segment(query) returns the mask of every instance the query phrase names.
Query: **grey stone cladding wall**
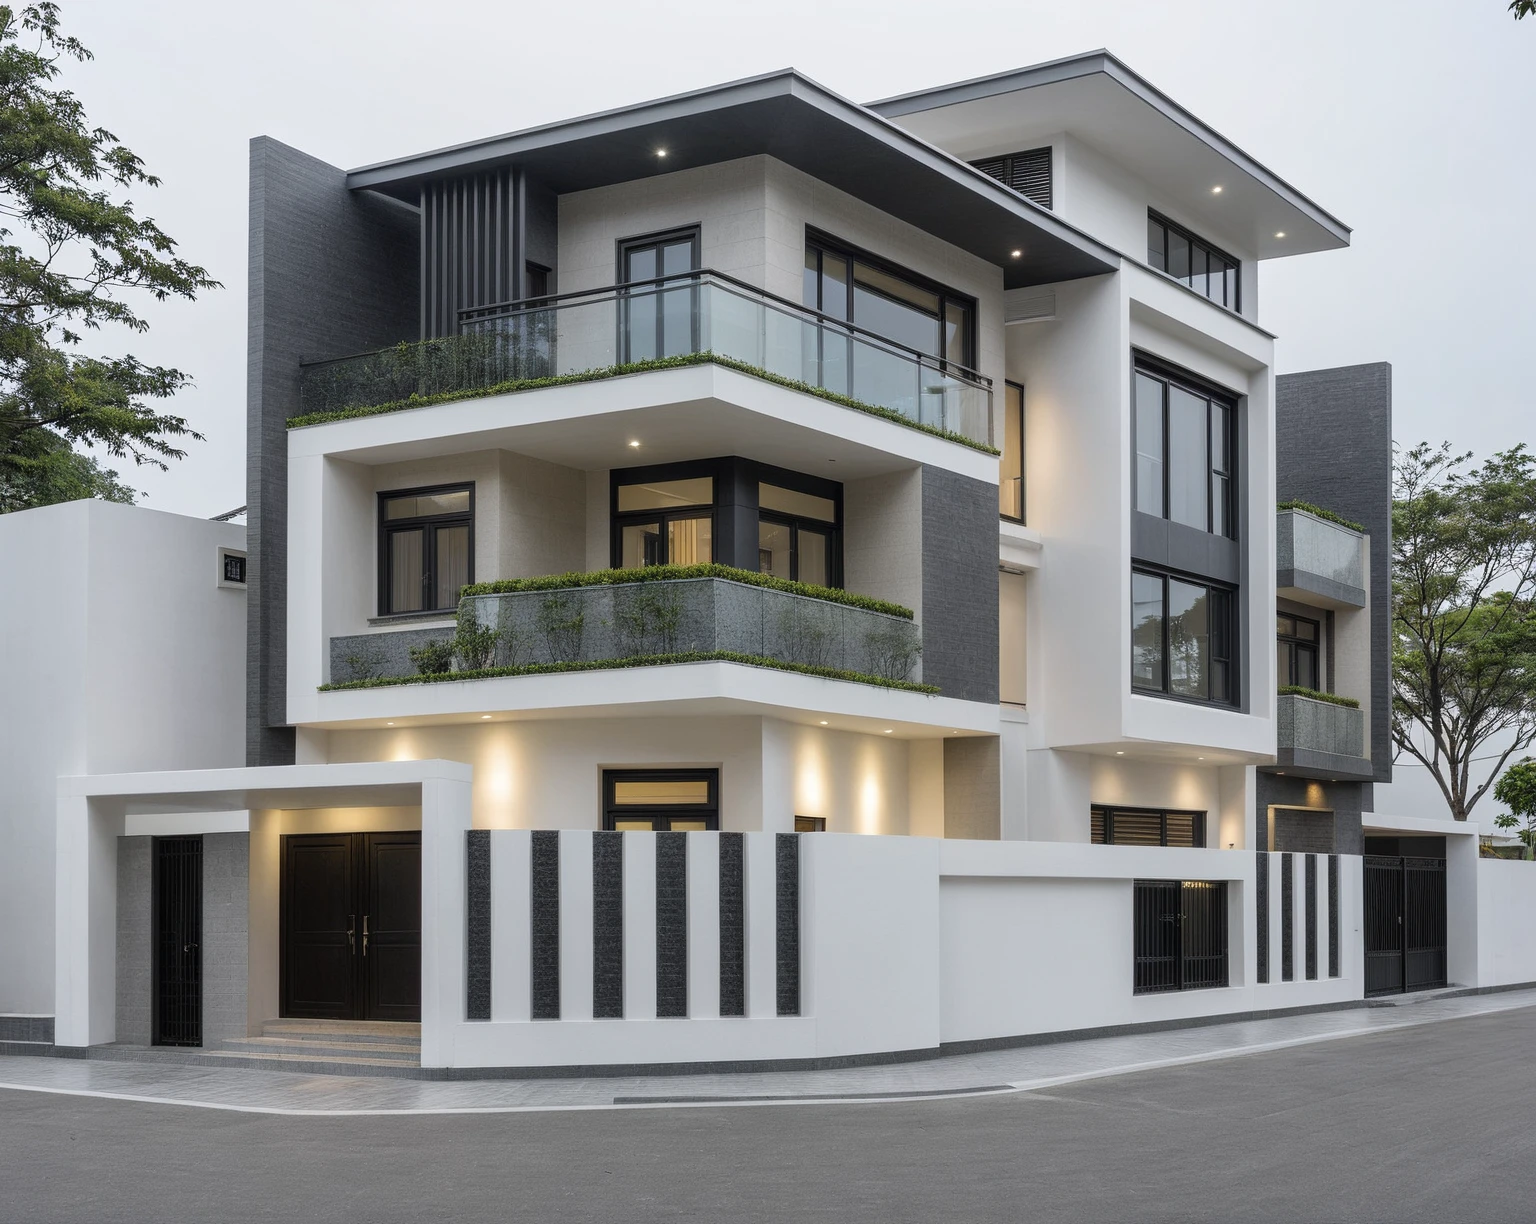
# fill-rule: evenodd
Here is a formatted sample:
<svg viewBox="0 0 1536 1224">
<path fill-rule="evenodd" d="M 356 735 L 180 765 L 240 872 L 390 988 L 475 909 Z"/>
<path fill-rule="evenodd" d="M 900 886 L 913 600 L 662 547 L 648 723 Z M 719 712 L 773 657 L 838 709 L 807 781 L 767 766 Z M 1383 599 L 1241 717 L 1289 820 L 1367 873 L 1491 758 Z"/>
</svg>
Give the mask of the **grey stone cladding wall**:
<svg viewBox="0 0 1536 1224">
<path fill-rule="evenodd" d="M 922 675 L 925 682 L 937 685 L 945 696 L 990 703 L 998 701 L 998 501 L 997 486 L 926 465 L 922 471 Z"/>
<path fill-rule="evenodd" d="M 347 191 L 345 172 L 271 139 L 260 136 L 250 147 L 247 453 L 248 648 L 247 669 L 247 764 L 286 764 L 294 761 L 294 733 L 286 725 L 286 420 L 299 411 L 299 362 L 351 354 L 419 338 L 419 230 L 414 210 L 377 195 Z"/>
<path fill-rule="evenodd" d="M 220 833 L 203 835 L 203 913 L 202 936 L 203 976 L 203 1048 L 216 1048 L 223 1040 L 248 1035 L 249 859 L 249 833 Z"/>
<path fill-rule="evenodd" d="M 148 1045 L 151 1040 L 152 1012 L 152 838 L 146 835 L 118 838 L 117 874 L 116 971 L 116 1041 L 121 1044 Z"/>
<path fill-rule="evenodd" d="M 1369 587 L 1371 602 L 1371 753 L 1375 782 L 1391 781 L 1390 716 L 1390 587 L 1392 451 L 1391 366 L 1385 362 L 1282 375 L 1276 379 L 1276 483 L 1278 500 L 1304 500 L 1364 525 L 1370 537 Z"/>
<path fill-rule="evenodd" d="M 1296 819 L 1309 814 L 1277 812 L 1275 849 L 1324 853 L 1361 854 L 1363 849 L 1362 814 L 1370 795 L 1370 784 L 1344 782 L 1331 783 L 1275 774 L 1261 770 L 1256 773 L 1257 835 L 1259 850 L 1267 846 L 1268 810 L 1271 805 L 1303 808 L 1315 806 L 1332 809 L 1331 844 L 1324 844 L 1316 830 L 1304 833 Z M 1307 844 L 1290 844 L 1281 838 L 1283 833 L 1286 838 L 1299 838 Z"/>
</svg>

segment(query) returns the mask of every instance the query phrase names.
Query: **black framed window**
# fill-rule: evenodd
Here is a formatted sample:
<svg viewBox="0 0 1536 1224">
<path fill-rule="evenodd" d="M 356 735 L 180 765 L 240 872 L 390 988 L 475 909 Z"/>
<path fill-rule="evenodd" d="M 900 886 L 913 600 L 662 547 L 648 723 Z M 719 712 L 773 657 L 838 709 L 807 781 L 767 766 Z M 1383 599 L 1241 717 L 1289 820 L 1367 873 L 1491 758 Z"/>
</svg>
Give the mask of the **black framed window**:
<svg viewBox="0 0 1536 1224">
<path fill-rule="evenodd" d="M 719 771 L 715 769 L 616 769 L 603 771 L 603 830 L 610 831 L 711 831 L 719 828 Z"/>
<path fill-rule="evenodd" d="M 1319 663 L 1321 636 L 1320 622 L 1283 612 L 1277 614 L 1277 681 L 1280 686 L 1297 686 L 1320 691 L 1322 678 Z"/>
<path fill-rule="evenodd" d="M 1236 458 L 1235 401 L 1224 393 L 1174 371 L 1138 358 L 1134 370 L 1133 403 L 1133 504 L 1138 511 L 1219 535 L 1236 538 L 1235 486 Z"/>
<path fill-rule="evenodd" d="M 1053 207 L 1052 149 L 1046 146 L 970 162 L 973 167 L 1003 183 L 1027 198 L 1048 209 Z"/>
<path fill-rule="evenodd" d="M 1148 264 L 1220 305 L 1236 312 L 1240 310 L 1241 273 L 1239 260 L 1157 213 L 1149 210 L 1147 223 L 1148 243 Z"/>
<path fill-rule="evenodd" d="M 971 369 L 975 366 L 976 300 L 867 253 L 807 231 L 803 291 L 805 305 L 940 360 Z M 861 345 L 846 355 L 831 350 L 841 343 L 823 330 L 823 371 L 836 373 L 840 362 L 872 359 Z"/>
<path fill-rule="evenodd" d="M 662 283 L 662 279 L 700 269 L 700 231 L 697 226 L 619 241 L 619 281 L 628 286 L 620 302 L 619 360 L 623 363 L 683 355 L 699 350 L 698 286 L 689 280 Z"/>
<path fill-rule="evenodd" d="M 758 485 L 758 570 L 763 573 L 820 586 L 832 586 L 836 554 L 834 543 L 837 533 L 838 507 L 835 499 L 760 481 Z"/>
<path fill-rule="evenodd" d="M 539 299 L 548 296 L 550 291 L 549 286 L 550 268 L 529 260 L 525 265 L 524 288 L 524 297 L 528 299 Z"/>
<path fill-rule="evenodd" d="M 1205 846 L 1206 812 L 1136 808 L 1094 804 L 1091 809 L 1091 844 L 1114 845 L 1161 846 L 1200 848 Z"/>
<path fill-rule="evenodd" d="M 839 483 L 734 457 L 616 470 L 611 473 L 612 565 L 621 569 L 662 564 L 685 565 L 715 562 L 815 585 L 842 587 L 842 487 Z"/>
<path fill-rule="evenodd" d="M 1132 571 L 1131 679 L 1135 691 L 1222 704 L 1235 704 L 1237 697 L 1234 650 L 1236 601 L 1231 590 L 1180 576 L 1137 568 Z"/>
<path fill-rule="evenodd" d="M 474 517 L 474 484 L 468 483 L 379 493 L 379 615 L 457 609 L 460 588 L 473 581 Z"/>
<path fill-rule="evenodd" d="M 1000 469 L 1000 516 L 1021 523 L 1025 521 L 1024 444 L 1024 389 L 1018 383 L 1006 382 L 1005 388 Z"/>
</svg>

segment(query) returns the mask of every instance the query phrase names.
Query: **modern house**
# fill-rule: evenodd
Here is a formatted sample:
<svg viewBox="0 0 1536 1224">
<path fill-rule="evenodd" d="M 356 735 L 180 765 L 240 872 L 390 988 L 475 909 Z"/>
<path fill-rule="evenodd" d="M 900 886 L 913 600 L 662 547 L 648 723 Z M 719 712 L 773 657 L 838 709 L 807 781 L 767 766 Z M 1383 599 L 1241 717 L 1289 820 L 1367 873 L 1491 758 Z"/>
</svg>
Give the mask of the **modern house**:
<svg viewBox="0 0 1536 1224">
<path fill-rule="evenodd" d="M 59 782 L 55 1040 L 60 1047 L 186 1043 L 249 1059 L 314 1054 L 306 1022 L 352 1022 L 356 1042 L 419 1034 L 422 1068 L 655 1065 L 869 1057 L 1055 1032 L 1357 1002 L 1366 992 L 1367 849 L 1372 781 L 1386 779 L 1390 371 L 1378 365 L 1278 378 L 1259 291 L 1264 261 L 1347 248 L 1348 227 L 1107 53 L 1101 52 L 859 106 L 790 70 L 344 172 L 265 137 L 252 142 L 245 766 L 198 771 L 146 759 L 119 772 L 87 766 Z M 1475 932 L 1446 935 L 1445 887 L 1480 889 L 1475 840 L 1440 831 L 1439 958 L 1413 985 L 1532 980 L 1536 965 L 1484 962 Z M 215 880 L 223 932 L 245 917 L 243 956 L 198 955 Z M 149 1033 L 124 1034 L 123 991 L 153 993 Z M 211 875 L 212 832 L 244 839 Z"/>
</svg>

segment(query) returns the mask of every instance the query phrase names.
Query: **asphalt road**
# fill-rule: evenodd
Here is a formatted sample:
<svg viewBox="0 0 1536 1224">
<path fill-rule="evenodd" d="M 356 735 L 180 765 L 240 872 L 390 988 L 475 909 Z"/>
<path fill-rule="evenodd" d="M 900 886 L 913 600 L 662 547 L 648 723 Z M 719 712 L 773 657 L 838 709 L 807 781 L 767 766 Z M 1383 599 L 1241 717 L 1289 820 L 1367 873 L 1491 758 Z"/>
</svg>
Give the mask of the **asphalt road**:
<svg viewBox="0 0 1536 1224">
<path fill-rule="evenodd" d="M 305 1119 L 0 1091 L 0 1220 L 10 1223 L 323 1221 L 421 1224 L 425 1221 L 1072 1221 L 1117 1220 L 1529 1222 L 1536 1219 L 1536 1008 L 1009 1096 L 894 1104 L 676 1108 L 567 1113 Z"/>
</svg>

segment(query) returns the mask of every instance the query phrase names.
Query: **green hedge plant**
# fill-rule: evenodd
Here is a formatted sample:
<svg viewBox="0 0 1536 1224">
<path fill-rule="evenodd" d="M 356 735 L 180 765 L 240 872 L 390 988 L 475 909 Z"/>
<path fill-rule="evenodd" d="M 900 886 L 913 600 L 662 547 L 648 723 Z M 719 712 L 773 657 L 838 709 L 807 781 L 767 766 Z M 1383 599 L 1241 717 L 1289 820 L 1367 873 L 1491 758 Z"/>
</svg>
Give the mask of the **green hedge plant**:
<svg viewBox="0 0 1536 1224">
<path fill-rule="evenodd" d="M 837 589 L 797 582 L 720 564 L 709 563 L 693 565 L 663 565 L 578 572 L 532 578 L 504 580 L 468 585 L 461 589 L 461 598 L 467 597 L 537 591 L 554 591 L 587 587 L 705 578 L 717 578 L 845 605 L 910 620 L 915 616 L 911 610 L 894 603 Z"/>
<path fill-rule="evenodd" d="M 1366 527 L 1334 512 L 1304 501 L 1291 500 L 1278 503 L 1277 511 L 1301 511 L 1360 533 L 1368 534 Z"/>
<path fill-rule="evenodd" d="M 1337 694 L 1324 692 L 1300 686 L 1281 686 L 1278 691 L 1280 695 L 1291 695 L 1353 709 L 1359 709 L 1360 705 L 1358 700 L 1354 698 Z"/>
</svg>

